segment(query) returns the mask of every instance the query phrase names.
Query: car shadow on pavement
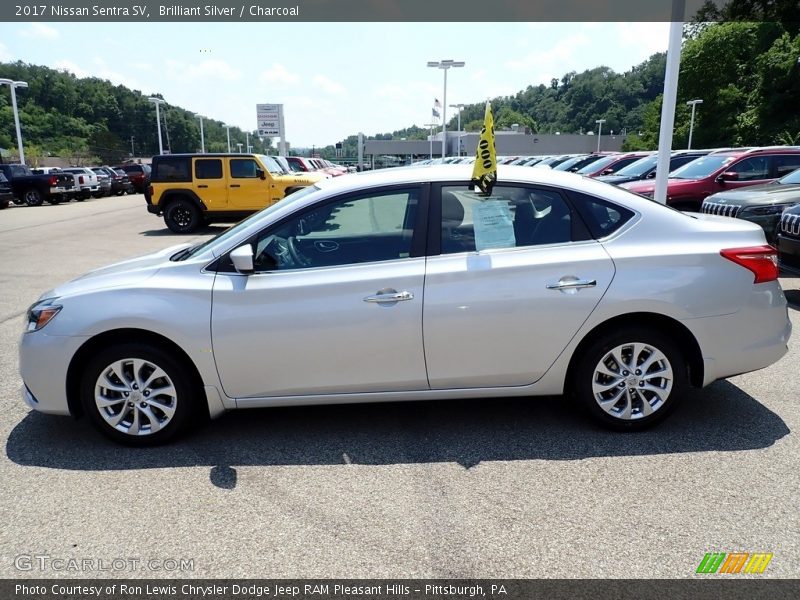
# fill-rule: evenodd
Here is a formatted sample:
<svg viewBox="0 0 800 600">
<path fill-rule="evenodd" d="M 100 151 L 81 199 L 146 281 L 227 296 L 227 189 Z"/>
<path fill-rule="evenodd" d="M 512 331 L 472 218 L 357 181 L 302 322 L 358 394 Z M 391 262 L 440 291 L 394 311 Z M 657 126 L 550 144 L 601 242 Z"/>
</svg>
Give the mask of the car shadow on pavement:
<svg viewBox="0 0 800 600">
<path fill-rule="evenodd" d="M 147 230 L 139 232 L 140 235 L 147 237 L 172 237 L 184 239 L 188 241 L 192 239 L 192 236 L 188 236 L 184 234 L 176 234 L 166 227 L 162 227 L 164 228 Z M 230 225 L 226 224 L 224 225 L 210 225 L 197 230 L 191 235 L 218 235 L 230 227 Z"/>
<path fill-rule="evenodd" d="M 784 294 L 787 300 L 789 307 L 794 310 L 800 310 L 800 290 L 784 290 Z"/>
<path fill-rule="evenodd" d="M 295 407 L 234 411 L 163 447 L 138 449 L 119 446 L 96 433 L 85 419 L 76 420 L 31 412 L 11 431 L 6 448 L 7 456 L 18 465 L 73 470 L 113 470 L 205 466 L 211 467 L 210 482 L 221 489 L 236 487 L 236 466 L 330 465 L 342 464 L 380 465 L 454 462 L 468 468 L 485 461 L 534 460 L 576 460 L 594 457 L 637 456 L 693 452 L 750 450 L 769 447 L 790 432 L 782 419 L 732 383 L 721 380 L 704 390 L 691 390 L 674 414 L 654 429 L 638 433 L 616 433 L 594 426 L 567 398 L 555 397 Z"/>
</svg>

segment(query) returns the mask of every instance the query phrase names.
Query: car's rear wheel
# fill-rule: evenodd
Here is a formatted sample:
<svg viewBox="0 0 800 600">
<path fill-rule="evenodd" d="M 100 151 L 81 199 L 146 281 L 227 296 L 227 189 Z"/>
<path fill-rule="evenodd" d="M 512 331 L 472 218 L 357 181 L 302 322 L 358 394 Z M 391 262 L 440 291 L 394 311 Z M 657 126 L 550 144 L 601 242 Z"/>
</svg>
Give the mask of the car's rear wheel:
<svg viewBox="0 0 800 600">
<path fill-rule="evenodd" d="M 170 230 L 176 233 L 190 233 L 194 231 L 201 225 L 202 221 L 200 212 L 196 206 L 188 199 L 180 198 L 171 202 L 164 211 L 164 219 L 167 226 Z"/>
<path fill-rule="evenodd" d="M 595 419 L 609 428 L 626 431 L 640 430 L 651 426 L 665 418 L 675 407 L 686 391 L 688 379 L 686 359 L 678 347 L 661 332 L 637 328 L 628 328 L 593 342 L 585 351 L 576 370 L 574 391 L 580 401 Z"/>
<path fill-rule="evenodd" d="M 84 410 L 98 430 L 115 441 L 134 446 L 146 446 L 160 444 L 171 438 L 186 426 L 193 410 L 194 398 L 192 380 L 184 365 L 159 348 L 145 344 L 131 343 L 116 345 L 103 350 L 90 359 L 85 369 L 81 384 L 81 398 Z"/>
<path fill-rule="evenodd" d="M 37 189 L 33 188 L 29 188 L 24 192 L 23 196 L 24 202 L 30 206 L 40 206 L 43 202 L 43 198 L 41 194 Z"/>
</svg>

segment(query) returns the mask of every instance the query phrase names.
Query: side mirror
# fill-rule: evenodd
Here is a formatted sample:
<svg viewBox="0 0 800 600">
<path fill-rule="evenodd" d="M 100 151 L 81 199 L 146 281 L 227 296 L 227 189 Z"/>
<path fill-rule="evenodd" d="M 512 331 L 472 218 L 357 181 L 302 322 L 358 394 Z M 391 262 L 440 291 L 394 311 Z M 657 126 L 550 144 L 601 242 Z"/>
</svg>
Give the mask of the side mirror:
<svg viewBox="0 0 800 600">
<path fill-rule="evenodd" d="M 254 269 L 253 260 L 253 250 L 251 244 L 246 244 L 231 251 L 230 255 L 233 265 L 237 272 L 244 274 L 248 274 L 253 273 Z"/>
<path fill-rule="evenodd" d="M 257 168 L 256 170 L 256 174 L 259 179 L 264 180 L 266 179 L 265 171 L 263 169 Z"/>
<path fill-rule="evenodd" d="M 609 175 L 614 173 L 614 169 L 612 168 L 606 168 L 608 169 L 604 169 L 601 173 L 601 175 Z"/>
<path fill-rule="evenodd" d="M 647 174 L 646 178 L 649 179 L 654 179 L 656 176 L 656 172 L 655 170 Z"/>
<path fill-rule="evenodd" d="M 715 180 L 719 183 L 723 183 L 727 181 L 735 181 L 739 179 L 739 176 L 737 172 L 722 172 Z"/>
</svg>

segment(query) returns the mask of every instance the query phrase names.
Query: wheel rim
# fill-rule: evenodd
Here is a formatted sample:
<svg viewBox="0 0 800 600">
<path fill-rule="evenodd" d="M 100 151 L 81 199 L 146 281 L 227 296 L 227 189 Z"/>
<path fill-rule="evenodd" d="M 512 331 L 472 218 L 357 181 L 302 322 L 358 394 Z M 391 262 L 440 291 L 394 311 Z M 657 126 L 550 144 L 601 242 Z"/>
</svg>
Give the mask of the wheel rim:
<svg viewBox="0 0 800 600">
<path fill-rule="evenodd" d="M 655 346 L 639 342 L 633 342 L 620 345 L 606 353 L 595 368 L 592 379 L 592 389 L 595 400 L 602 410 L 611 416 L 623 420 L 635 420 L 649 416 L 663 407 L 671 392 L 674 380 L 673 368 L 666 356 Z"/>
<path fill-rule="evenodd" d="M 181 206 L 174 209 L 172 215 L 173 221 L 179 226 L 183 228 L 189 226 L 191 222 L 192 215 L 190 210 L 186 208 Z"/>
<path fill-rule="evenodd" d="M 174 416 L 178 400 L 174 384 L 166 372 L 153 362 L 135 358 L 129 358 L 116 361 L 102 370 L 95 384 L 95 404 L 100 415 L 111 427 L 123 433 L 134 436 L 151 435 L 167 426 Z"/>
<path fill-rule="evenodd" d="M 39 196 L 37 192 L 33 191 L 28 191 L 25 195 L 25 201 L 29 203 L 34 203 L 38 202 L 39 198 Z"/>
</svg>

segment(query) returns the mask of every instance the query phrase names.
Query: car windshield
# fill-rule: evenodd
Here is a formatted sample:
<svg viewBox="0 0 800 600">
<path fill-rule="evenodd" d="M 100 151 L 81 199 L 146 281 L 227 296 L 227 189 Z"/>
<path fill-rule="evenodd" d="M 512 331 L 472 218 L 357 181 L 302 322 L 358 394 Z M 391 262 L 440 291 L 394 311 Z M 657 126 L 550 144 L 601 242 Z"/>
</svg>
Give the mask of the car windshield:
<svg viewBox="0 0 800 600">
<path fill-rule="evenodd" d="M 260 160 L 266 167 L 270 173 L 274 174 L 281 175 L 285 173 L 283 169 L 280 165 L 274 158 L 261 154 L 257 155 Z"/>
<path fill-rule="evenodd" d="M 798 169 L 776 181 L 776 183 L 784 185 L 796 184 L 800 184 L 800 169 Z"/>
<path fill-rule="evenodd" d="M 656 166 L 657 162 L 657 155 L 644 157 L 624 167 L 615 173 L 611 176 L 642 176 Z"/>
<path fill-rule="evenodd" d="M 578 163 L 585 160 L 588 157 L 582 156 L 574 157 L 563 162 L 555 167 L 553 168 L 556 170 L 566 171 L 573 166 Z"/>
<path fill-rule="evenodd" d="M 280 200 L 280 201 L 257 212 L 234 225 L 212 238 L 204 242 L 181 251 L 171 257 L 172 261 L 182 261 L 202 251 L 211 250 L 227 242 L 229 238 L 235 235 L 241 230 L 249 225 L 251 221 L 268 215 L 282 208 L 287 204 L 319 190 L 317 186 L 306 186 Z"/>
<path fill-rule="evenodd" d="M 595 173 L 597 171 L 601 170 L 610 164 L 618 159 L 618 157 L 614 155 L 611 155 L 592 162 L 575 172 L 581 174 Z"/>
<path fill-rule="evenodd" d="M 722 167 L 733 161 L 735 157 L 728 155 L 709 155 L 697 159 L 677 169 L 673 172 L 669 174 L 669 178 L 680 179 L 688 179 L 697 180 L 707 177 Z"/>
</svg>

